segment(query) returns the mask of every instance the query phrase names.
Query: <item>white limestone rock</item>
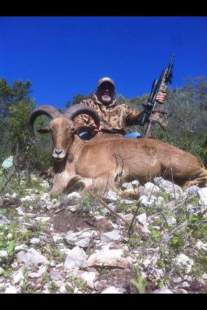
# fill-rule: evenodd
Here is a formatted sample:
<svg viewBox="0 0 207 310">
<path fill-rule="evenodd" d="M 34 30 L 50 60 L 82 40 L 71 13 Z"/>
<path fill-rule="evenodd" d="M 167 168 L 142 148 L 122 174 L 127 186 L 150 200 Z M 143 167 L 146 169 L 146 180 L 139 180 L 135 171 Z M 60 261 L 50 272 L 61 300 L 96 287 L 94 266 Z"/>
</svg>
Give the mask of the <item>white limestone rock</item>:
<svg viewBox="0 0 207 310">
<path fill-rule="evenodd" d="M 175 259 L 173 261 L 175 268 L 181 271 L 184 271 L 186 273 L 190 273 L 193 265 L 194 265 L 194 263 L 193 259 L 189 258 L 189 257 L 182 253 L 178 255 L 177 255 Z"/>
<path fill-rule="evenodd" d="M 111 286 L 107 288 L 102 291 L 101 294 L 122 294 L 126 292 L 127 291 L 123 288 L 119 288 L 112 286 Z"/>
<path fill-rule="evenodd" d="M 124 257 L 124 253 L 123 249 L 110 249 L 106 247 L 96 251 L 91 255 L 90 255 L 87 261 L 87 266 L 106 266 L 122 268 L 127 268 L 131 266 L 132 261 L 130 257 Z"/>
<path fill-rule="evenodd" d="M 70 250 L 69 251 L 64 264 L 64 268 L 67 270 L 75 269 L 79 268 L 84 267 L 86 266 L 87 258 L 87 256 L 84 250 L 81 248 L 77 246 Z"/>
<path fill-rule="evenodd" d="M 78 246 L 83 248 L 87 248 L 88 247 L 91 240 L 91 239 L 95 238 L 96 235 L 97 237 L 97 232 L 93 230 L 89 229 L 86 229 L 79 232 L 73 232 L 71 231 L 66 234 L 64 238 L 65 242 L 70 245 L 75 246 L 73 245 Z"/>
<path fill-rule="evenodd" d="M 26 265 L 27 266 L 33 266 L 31 265 L 37 266 L 43 264 L 48 264 L 48 259 L 47 261 L 46 257 L 39 253 L 40 252 L 32 248 L 30 248 L 27 252 L 21 251 L 18 253 L 17 254 L 17 261 Z"/>
</svg>

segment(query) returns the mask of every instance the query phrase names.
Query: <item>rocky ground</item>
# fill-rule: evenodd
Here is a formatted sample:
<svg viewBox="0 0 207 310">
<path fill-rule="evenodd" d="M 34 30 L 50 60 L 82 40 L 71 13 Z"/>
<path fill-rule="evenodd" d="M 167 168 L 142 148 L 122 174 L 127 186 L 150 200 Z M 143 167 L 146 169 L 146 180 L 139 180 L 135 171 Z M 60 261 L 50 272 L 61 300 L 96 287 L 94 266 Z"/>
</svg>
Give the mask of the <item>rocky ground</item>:
<svg viewBox="0 0 207 310">
<path fill-rule="evenodd" d="M 112 293 L 128 294 L 141 293 L 207 293 L 207 188 L 199 188 L 194 186 L 184 191 L 178 186 L 161 178 L 156 178 L 142 186 L 136 181 L 122 184 L 122 192 L 135 191 L 139 188 L 139 194 L 132 199 L 125 199 L 114 192 L 110 192 L 101 200 L 79 192 L 74 192 L 54 198 L 48 196 L 50 184 L 46 181 L 32 174 L 32 182 L 29 188 L 27 184 L 23 173 L 15 187 L 0 195 L 0 293 Z M 115 212 L 110 212 L 106 206 Z"/>
</svg>

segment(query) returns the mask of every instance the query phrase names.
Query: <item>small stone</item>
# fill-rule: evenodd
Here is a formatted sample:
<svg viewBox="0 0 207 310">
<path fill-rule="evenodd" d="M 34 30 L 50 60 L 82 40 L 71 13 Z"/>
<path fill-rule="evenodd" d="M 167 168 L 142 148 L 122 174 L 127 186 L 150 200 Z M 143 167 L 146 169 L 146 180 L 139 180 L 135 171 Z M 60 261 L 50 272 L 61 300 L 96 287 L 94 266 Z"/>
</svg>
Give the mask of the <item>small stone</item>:
<svg viewBox="0 0 207 310">
<path fill-rule="evenodd" d="M 73 206 L 69 206 L 69 210 L 72 212 L 76 212 L 80 207 L 79 205 L 71 205 Z"/>
<path fill-rule="evenodd" d="M 122 214 L 122 216 L 126 221 L 130 223 L 132 220 L 134 216 L 133 214 L 129 213 L 127 214 Z"/>
<path fill-rule="evenodd" d="M 149 266 L 151 267 L 156 265 L 157 262 L 159 258 L 159 254 L 155 253 L 153 254 L 146 255 L 143 261 L 143 263 L 142 263 L 145 268 L 147 268 Z"/>
<path fill-rule="evenodd" d="M 36 217 L 36 222 L 47 223 L 50 219 L 50 217 Z"/>
<path fill-rule="evenodd" d="M 189 257 L 184 254 L 180 253 L 182 254 L 180 254 L 173 260 L 174 262 L 175 267 L 179 269 L 181 271 L 185 271 L 186 273 L 190 273 L 193 265 L 194 264 L 193 260 L 189 258 Z"/>
<path fill-rule="evenodd" d="M 54 234 L 52 237 L 54 242 L 57 243 L 62 243 L 64 239 L 63 236 L 62 236 L 58 234 Z"/>
<path fill-rule="evenodd" d="M 184 194 L 184 193 L 181 187 L 172 182 L 171 182 L 168 180 L 166 180 L 161 177 L 158 177 L 154 178 L 154 183 L 161 189 L 165 192 L 169 194 L 171 198 L 176 199 L 177 199 L 183 196 Z"/>
<path fill-rule="evenodd" d="M 0 214 L 0 225 L 6 225 L 10 223 L 10 222 L 4 215 Z"/>
<path fill-rule="evenodd" d="M 195 206 L 191 204 L 187 204 L 186 207 L 187 212 L 191 214 L 197 214 L 199 212 L 198 207 L 197 205 L 195 208 Z"/>
<path fill-rule="evenodd" d="M 189 282 L 192 282 L 193 281 L 192 276 L 188 275 L 184 275 L 183 278 L 185 280 Z"/>
<path fill-rule="evenodd" d="M 23 244 L 15 246 L 15 252 L 24 251 L 25 251 L 29 248 L 28 247 L 26 244 Z"/>
<path fill-rule="evenodd" d="M 124 199 L 120 199 L 120 203 L 122 204 L 129 205 L 134 205 L 135 203 L 135 201 L 134 200 Z"/>
<path fill-rule="evenodd" d="M 177 284 L 182 282 L 182 278 L 180 277 L 176 277 L 174 278 L 173 279 L 173 283 Z"/>
<path fill-rule="evenodd" d="M 0 274 L 1 276 L 4 272 L 4 270 L 1 266 L 0 268 Z"/>
<path fill-rule="evenodd" d="M 87 229 L 76 233 L 72 232 L 68 232 L 65 237 L 64 239 L 66 243 L 73 246 L 74 245 L 84 248 L 86 248 L 88 247 L 90 242 L 97 234 L 97 232 L 93 230 L 89 229 Z"/>
<path fill-rule="evenodd" d="M 141 183 L 137 180 L 133 180 L 131 183 L 133 187 L 134 188 L 138 188 L 138 187 L 140 184 Z"/>
<path fill-rule="evenodd" d="M 49 185 L 48 181 L 44 180 L 40 183 L 41 185 L 44 189 L 49 189 L 50 187 L 50 183 Z"/>
<path fill-rule="evenodd" d="M 121 185 L 121 189 L 126 190 L 133 190 L 134 188 L 131 182 L 127 183 L 129 182 L 125 182 Z"/>
<path fill-rule="evenodd" d="M 74 204 L 79 202 L 82 197 L 80 193 L 76 192 L 73 192 L 67 195 L 67 202 L 68 204 L 72 203 Z"/>
<path fill-rule="evenodd" d="M 49 263 L 50 267 L 55 267 L 56 266 L 56 262 L 54 260 L 50 261 L 50 265 Z"/>
<path fill-rule="evenodd" d="M 24 276 L 23 271 L 24 270 L 20 269 L 14 273 L 12 277 L 13 279 L 13 283 L 16 284 L 17 284 L 24 279 Z"/>
<path fill-rule="evenodd" d="M 18 265 L 17 261 L 14 261 L 11 265 L 11 266 L 15 271 L 18 267 Z"/>
<path fill-rule="evenodd" d="M 168 225 L 171 226 L 175 225 L 177 223 L 176 218 L 172 216 L 168 216 L 166 219 Z"/>
<path fill-rule="evenodd" d="M 187 294 L 188 292 L 188 291 L 182 288 L 179 288 L 176 292 L 176 293 L 183 294 Z"/>
<path fill-rule="evenodd" d="M 6 170 L 12 167 L 13 166 L 14 156 L 10 155 L 12 156 L 7 157 L 9 158 L 4 159 L 2 163 L 1 162 L 1 167 Z"/>
<path fill-rule="evenodd" d="M 203 281 L 204 280 L 207 280 L 207 273 L 204 273 L 202 276 Z"/>
<path fill-rule="evenodd" d="M 188 187 L 190 188 L 185 189 L 185 191 L 189 197 L 189 194 L 191 196 L 198 197 L 199 187 L 194 185 L 195 186 Z"/>
<path fill-rule="evenodd" d="M 207 243 L 204 243 L 200 240 L 198 240 L 195 246 L 198 250 L 202 250 L 206 252 L 207 250 Z"/>
<path fill-rule="evenodd" d="M 108 203 L 108 207 L 113 211 L 116 212 L 117 206 L 116 204 L 112 203 Z M 110 211 L 109 210 L 105 210 L 108 212 L 106 213 L 110 213 Z"/>
<path fill-rule="evenodd" d="M 157 197 L 153 195 L 149 196 L 141 195 L 139 199 L 139 202 L 145 207 L 153 207 L 157 206 L 155 207 L 162 206 L 164 203 L 164 198 L 162 197 Z"/>
<path fill-rule="evenodd" d="M 46 272 L 47 268 L 46 266 L 40 266 L 39 270 L 36 272 L 32 272 L 28 274 L 28 277 L 31 278 L 39 278 L 40 277 Z"/>
<path fill-rule="evenodd" d="M 67 270 L 68 269 L 73 269 L 77 268 L 84 267 L 86 266 L 87 256 L 84 250 L 77 246 L 71 250 L 69 250 L 69 252 L 67 256 L 64 264 L 64 268 Z"/>
<path fill-rule="evenodd" d="M 119 198 L 118 194 L 115 192 L 110 190 L 105 194 L 104 199 L 108 202 L 116 202 Z"/>
<path fill-rule="evenodd" d="M 66 255 L 70 254 L 70 252 L 71 250 L 67 248 L 65 248 L 65 247 L 61 245 L 62 246 L 58 248 L 60 253 L 65 256 L 68 256 Z"/>
<path fill-rule="evenodd" d="M 142 194 L 146 195 L 148 196 L 154 194 L 152 195 L 156 195 L 160 193 L 160 188 L 153 183 L 151 182 L 147 182 L 144 186 L 144 190 Z"/>
<path fill-rule="evenodd" d="M 49 193 L 42 193 L 41 196 L 41 200 L 43 200 L 50 201 L 50 197 Z"/>
<path fill-rule="evenodd" d="M 8 254 L 6 250 L 0 250 L 0 259 L 4 259 L 8 258 Z"/>
<path fill-rule="evenodd" d="M 156 268 L 153 266 L 149 266 L 148 271 L 148 279 L 150 280 L 154 280 L 159 281 L 157 280 L 163 279 L 164 275 L 164 271 L 161 269 Z"/>
<path fill-rule="evenodd" d="M 62 284 L 59 289 L 59 293 L 63 294 L 67 293 L 67 291 L 64 284 Z"/>
<path fill-rule="evenodd" d="M 48 285 L 46 285 L 43 287 L 43 291 L 42 289 L 41 293 L 46 294 L 50 294 L 50 289 L 49 291 Z"/>
<path fill-rule="evenodd" d="M 190 285 L 187 281 L 183 281 L 185 282 L 182 282 L 182 288 L 189 288 L 190 286 Z"/>
<path fill-rule="evenodd" d="M 18 215 L 21 216 L 25 215 L 25 212 L 21 209 L 23 208 L 20 207 L 16 208 Z"/>
<path fill-rule="evenodd" d="M 146 213 L 141 213 L 143 214 L 138 215 L 136 218 L 139 224 L 142 224 L 144 227 L 147 223 L 147 218 Z"/>
<path fill-rule="evenodd" d="M 103 234 L 101 238 L 104 242 L 105 239 L 105 241 L 109 240 L 114 241 L 121 241 L 122 239 L 122 237 L 119 230 L 114 230 L 109 232 L 103 233 Z"/>
<path fill-rule="evenodd" d="M 18 253 L 17 254 L 17 261 L 26 265 L 27 266 L 33 265 L 37 266 L 41 264 L 47 264 L 48 262 L 48 260 L 36 250 L 32 248 L 30 248 L 27 252 L 21 251 Z"/>
<path fill-rule="evenodd" d="M 49 274 L 50 274 L 51 281 L 52 280 L 54 281 L 63 280 L 63 278 L 59 271 L 55 270 L 51 270 Z"/>
<path fill-rule="evenodd" d="M 8 286 L 8 288 L 7 286 L 4 292 L 4 293 L 9 294 L 14 294 L 18 293 L 18 291 L 16 287 L 11 285 Z"/>
<path fill-rule="evenodd" d="M 173 292 L 173 291 L 167 288 L 159 288 L 161 289 L 157 289 L 151 293 L 162 294 L 172 294 Z"/>
<path fill-rule="evenodd" d="M 32 238 L 30 241 L 30 244 L 35 245 L 39 245 L 41 242 L 42 241 L 38 238 L 34 238 L 36 237 Z"/>
<path fill-rule="evenodd" d="M 97 272 L 82 272 L 84 273 L 80 274 L 80 278 L 86 282 L 88 286 L 89 287 L 93 289 L 94 287 L 94 282 L 97 275 Z"/>
<path fill-rule="evenodd" d="M 200 200 L 199 199 L 199 204 L 206 206 L 207 206 L 207 187 L 203 188 L 199 188 L 198 193 Z"/>
<path fill-rule="evenodd" d="M 139 225 L 139 228 L 142 233 L 147 236 L 150 232 L 149 228 L 148 230 L 148 225 L 149 225 L 147 221 L 147 217 L 145 213 L 141 213 L 143 214 L 138 215 L 136 218 Z"/>
<path fill-rule="evenodd" d="M 17 199 L 17 192 L 16 194 L 15 192 L 11 194 L 11 197 L 15 199 L 16 197 Z"/>
<path fill-rule="evenodd" d="M 111 286 L 107 288 L 102 291 L 101 294 L 122 294 L 126 292 L 127 291 L 123 288 L 119 288 L 112 286 Z"/>
<path fill-rule="evenodd" d="M 32 172 L 30 176 L 32 181 L 37 182 L 38 181 L 38 177 L 34 174 Z"/>
<path fill-rule="evenodd" d="M 35 199 L 30 195 L 28 195 L 19 199 L 21 200 L 19 201 L 24 202 L 31 202 Z M 21 208 L 18 208 L 20 211 L 21 213 Z"/>
</svg>

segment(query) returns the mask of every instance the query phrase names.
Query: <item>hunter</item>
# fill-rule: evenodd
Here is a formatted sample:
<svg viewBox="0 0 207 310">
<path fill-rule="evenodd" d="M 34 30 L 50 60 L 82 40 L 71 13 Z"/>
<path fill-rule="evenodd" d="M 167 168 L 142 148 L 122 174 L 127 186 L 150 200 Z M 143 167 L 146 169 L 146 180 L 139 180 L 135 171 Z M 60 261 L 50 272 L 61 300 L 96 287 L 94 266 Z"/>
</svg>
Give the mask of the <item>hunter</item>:
<svg viewBox="0 0 207 310">
<path fill-rule="evenodd" d="M 108 131 L 115 132 L 124 136 L 128 138 L 138 138 L 142 136 L 139 132 L 133 132 L 127 133 L 126 127 L 135 125 L 139 125 L 142 118 L 142 111 L 139 111 L 128 106 L 127 104 L 119 103 L 116 98 L 116 89 L 114 81 L 109 77 L 104 77 L 97 81 L 97 87 L 95 93 L 90 97 L 92 98 L 82 100 L 80 103 L 85 105 L 95 110 L 98 114 L 102 120 L 101 125 L 99 132 L 107 128 Z M 91 127 L 91 129 L 95 128 L 93 120 L 87 115 L 83 114 L 78 116 L 75 120 L 75 126 L 79 127 L 84 126 Z M 159 102 L 157 103 L 164 104 L 166 97 L 166 92 L 160 91 L 155 99 Z M 91 133 L 93 130 L 89 131 L 82 131 L 79 135 L 83 140 L 87 140 L 92 137 Z"/>
</svg>

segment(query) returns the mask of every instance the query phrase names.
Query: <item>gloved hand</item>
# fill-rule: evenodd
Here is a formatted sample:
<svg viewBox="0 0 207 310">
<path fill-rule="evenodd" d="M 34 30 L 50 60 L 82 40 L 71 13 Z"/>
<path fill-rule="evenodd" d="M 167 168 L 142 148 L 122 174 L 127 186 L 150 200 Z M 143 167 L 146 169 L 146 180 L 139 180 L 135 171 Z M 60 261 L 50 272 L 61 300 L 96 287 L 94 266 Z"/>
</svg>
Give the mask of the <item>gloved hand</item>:
<svg viewBox="0 0 207 310">
<path fill-rule="evenodd" d="M 167 95 L 166 91 L 161 91 L 157 94 L 156 98 L 156 102 L 157 101 L 161 104 L 163 104 L 165 102 Z"/>
</svg>

